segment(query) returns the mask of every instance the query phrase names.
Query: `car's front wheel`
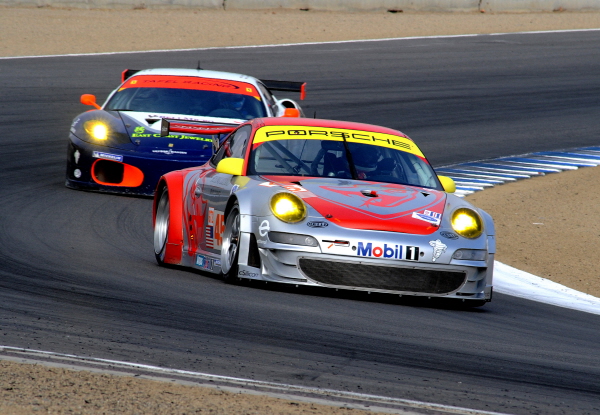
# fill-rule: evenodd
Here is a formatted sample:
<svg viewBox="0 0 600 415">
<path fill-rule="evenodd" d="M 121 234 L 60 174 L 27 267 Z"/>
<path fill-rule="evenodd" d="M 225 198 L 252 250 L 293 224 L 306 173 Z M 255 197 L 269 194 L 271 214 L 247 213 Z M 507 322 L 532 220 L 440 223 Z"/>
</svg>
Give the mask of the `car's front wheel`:
<svg viewBox="0 0 600 415">
<path fill-rule="evenodd" d="M 157 207 L 154 228 L 154 249 L 155 257 L 159 265 L 165 265 L 164 261 L 165 257 L 170 219 L 170 206 L 168 188 L 165 186 L 162 190 Z"/>
<path fill-rule="evenodd" d="M 241 234 L 240 229 L 240 216 L 239 205 L 236 203 L 232 208 L 227 217 L 225 225 L 225 229 L 223 233 L 222 240 L 221 263 L 223 278 L 226 282 L 234 282 L 238 280 L 238 265 L 240 238 Z"/>
</svg>

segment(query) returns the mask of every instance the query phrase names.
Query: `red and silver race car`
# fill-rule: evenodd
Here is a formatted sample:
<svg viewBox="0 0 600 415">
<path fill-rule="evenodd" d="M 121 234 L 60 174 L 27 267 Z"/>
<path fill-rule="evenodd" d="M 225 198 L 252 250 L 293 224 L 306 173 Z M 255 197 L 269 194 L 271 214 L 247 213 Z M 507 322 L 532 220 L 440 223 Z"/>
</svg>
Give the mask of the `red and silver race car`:
<svg viewBox="0 0 600 415">
<path fill-rule="evenodd" d="M 305 83 L 267 80 L 260 80 L 246 75 L 197 69 L 149 69 L 140 71 L 128 70 L 123 72 L 121 84 L 109 96 L 103 106 L 97 105 L 95 96 L 86 94 L 81 97 L 81 102 L 96 109 L 77 115 L 71 126 L 67 156 L 66 187 L 124 194 L 152 195 L 160 176 L 169 171 L 205 164 L 213 153 L 213 139 L 218 143 L 219 135 L 228 133 L 247 120 L 259 117 L 302 116 L 302 110 L 296 102 L 288 98 L 278 99 L 270 91 L 285 91 L 300 92 L 300 98 L 304 99 Z M 187 122 L 203 128 L 188 129 L 183 133 L 159 134 L 162 120 Z"/>
<path fill-rule="evenodd" d="M 225 280 L 236 281 L 241 278 L 292 284 L 421 296 L 454 298 L 476 306 L 491 300 L 495 242 L 494 224 L 490 215 L 451 193 L 456 189 L 452 179 L 437 175 L 415 143 L 400 131 L 366 124 L 302 118 L 259 118 L 243 124 L 227 137 L 210 161 L 202 166 L 168 173 L 160 179 L 154 198 L 154 250 L 158 264 L 174 264 L 223 275 Z"/>
</svg>

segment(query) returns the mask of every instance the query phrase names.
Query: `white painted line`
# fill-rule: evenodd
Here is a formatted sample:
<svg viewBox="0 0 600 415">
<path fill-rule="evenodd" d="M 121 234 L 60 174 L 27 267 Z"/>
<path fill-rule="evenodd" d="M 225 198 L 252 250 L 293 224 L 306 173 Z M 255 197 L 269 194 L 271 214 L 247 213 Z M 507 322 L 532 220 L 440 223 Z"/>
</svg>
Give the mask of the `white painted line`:
<svg viewBox="0 0 600 415">
<path fill-rule="evenodd" d="M 42 357 L 51 357 L 83 363 L 96 363 L 104 365 L 120 366 L 126 368 L 147 370 L 152 372 L 176 375 L 190 376 L 209 381 L 217 381 L 236 384 L 250 385 L 274 390 L 307 393 L 326 397 L 334 397 L 350 399 L 366 402 L 406 406 L 417 409 L 435 410 L 455 414 L 482 415 L 508 415 L 502 413 L 472 409 L 413 400 L 358 393 L 329 389 L 313 388 L 289 384 L 272 382 L 266 382 L 243 378 L 215 375 L 206 373 L 160 367 L 156 366 L 104 359 L 88 357 L 37 350 L 20 348 L 0 345 L 0 352 L 25 353 L 32 355 L 38 355 Z M 387 409 L 384 406 L 373 410 Z M 404 410 L 393 413 L 406 413 Z M 290 396 L 286 399 L 295 399 Z M 38 363 L 44 364 L 44 360 Z M 86 368 L 79 366 L 84 370 Z"/>
<path fill-rule="evenodd" d="M 557 306 L 600 315 L 600 298 L 595 297 L 575 290 L 547 279 L 536 276 L 509 266 L 495 260 L 493 281 L 494 287 L 494 291 L 500 293 Z"/>
<path fill-rule="evenodd" d="M 509 35 L 540 34 L 586 32 L 600 31 L 600 28 L 592 28 L 590 29 L 578 29 L 556 30 L 540 31 L 479 34 L 445 35 L 431 36 L 400 37 L 396 38 L 364 39 L 337 41 L 313 42 L 274 44 L 237 46 L 214 47 L 198 48 L 176 49 L 167 49 L 140 51 L 107 52 L 97 53 L 63 54 L 55 55 L 35 55 L 7 57 L 0 57 L 1 60 L 36 58 L 70 57 L 93 56 L 115 55 L 126 54 L 160 53 L 167 52 L 184 52 L 214 50 L 242 49 L 283 47 L 313 45 L 376 42 L 407 40 L 455 38 L 470 37 L 500 36 Z"/>
</svg>

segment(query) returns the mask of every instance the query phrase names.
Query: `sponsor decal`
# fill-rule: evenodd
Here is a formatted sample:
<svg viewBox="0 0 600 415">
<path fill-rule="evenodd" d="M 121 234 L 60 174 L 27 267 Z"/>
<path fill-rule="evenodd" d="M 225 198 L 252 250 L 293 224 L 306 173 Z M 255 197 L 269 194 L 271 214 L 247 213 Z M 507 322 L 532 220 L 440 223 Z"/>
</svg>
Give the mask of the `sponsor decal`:
<svg viewBox="0 0 600 415">
<path fill-rule="evenodd" d="M 438 227 L 441 221 L 441 213 L 434 212 L 429 210 L 424 210 L 424 212 L 423 213 L 413 212 L 412 215 L 413 218 L 428 222 Z"/>
<path fill-rule="evenodd" d="M 457 234 L 451 232 L 445 231 L 441 231 L 440 234 L 441 236 L 449 239 L 453 239 L 454 240 L 459 238 Z"/>
<path fill-rule="evenodd" d="M 404 245 L 394 244 L 383 244 L 383 246 L 375 245 L 374 247 L 372 242 L 368 242 L 364 243 L 359 241 L 356 253 L 357 256 L 393 259 L 397 259 L 414 261 L 418 261 L 419 255 L 419 247 L 411 246 L 402 247 Z"/>
<path fill-rule="evenodd" d="M 95 158 L 105 159 L 110 160 L 121 162 L 123 161 L 123 156 L 114 154 L 101 152 L 97 151 L 93 151 L 92 153 L 92 157 Z"/>
<path fill-rule="evenodd" d="M 245 270 L 240 270 L 238 273 L 239 276 L 245 276 L 251 278 L 256 278 L 258 277 L 258 273 L 253 272 Z"/>
<path fill-rule="evenodd" d="M 141 126 L 137 126 L 136 128 L 135 126 L 134 133 L 139 134 L 141 134 L 145 133 L 145 127 Z"/>
<path fill-rule="evenodd" d="M 300 185 L 292 184 L 286 185 L 282 184 L 278 184 L 270 182 L 263 182 L 259 184 L 260 186 L 271 187 L 281 187 L 291 192 L 306 192 L 307 190 L 301 186 Z"/>
<path fill-rule="evenodd" d="M 153 153 L 158 153 L 170 155 L 175 154 L 187 154 L 187 152 L 185 151 L 181 151 L 170 149 L 166 150 L 152 150 Z"/>
<path fill-rule="evenodd" d="M 252 96 L 260 100 L 260 95 L 254 86 L 245 82 L 207 78 L 183 76 L 161 75 L 140 75 L 131 78 L 122 85 L 120 90 L 128 88 L 141 87 L 164 88 L 185 89 L 204 90 L 240 94 Z"/>
<path fill-rule="evenodd" d="M 349 241 L 335 240 L 324 240 L 321 242 L 329 244 L 326 249 L 330 249 L 335 246 L 336 247 L 348 247 L 350 246 L 350 242 Z"/>
<path fill-rule="evenodd" d="M 196 258 L 196 265 L 204 269 L 208 270 L 212 270 L 213 266 L 212 264 L 212 260 L 202 255 L 197 255 Z"/>
<path fill-rule="evenodd" d="M 309 221 L 311 222 L 307 222 L 307 226 L 311 227 L 312 228 L 323 228 L 328 226 L 328 222 L 322 221 Z"/>
<path fill-rule="evenodd" d="M 220 268 L 221 266 L 221 260 L 219 259 L 214 259 L 213 262 L 213 268 L 218 268 L 216 267 Z"/>
<path fill-rule="evenodd" d="M 216 249 L 221 249 L 222 241 L 222 234 L 224 230 L 224 212 L 214 210 L 214 208 L 209 208 L 206 228 L 205 233 L 205 239 L 207 248 Z"/>
<path fill-rule="evenodd" d="M 178 135 L 173 134 L 163 137 L 159 134 L 139 133 L 135 133 L 131 135 L 134 138 L 146 138 L 150 137 L 161 138 L 167 138 L 185 140 L 190 140 L 203 141 L 212 142 L 211 138 L 200 137 L 196 136 Z"/>
<path fill-rule="evenodd" d="M 430 243 L 428 244 L 433 247 L 432 261 L 434 262 L 446 251 L 447 247 L 441 240 L 437 239 L 437 240 L 428 242 Z"/>
<path fill-rule="evenodd" d="M 231 189 L 230 194 L 232 194 L 236 192 L 239 188 L 239 185 L 235 184 L 237 185 L 234 185 Z"/>
<path fill-rule="evenodd" d="M 336 141 L 344 141 L 356 143 L 363 143 L 375 145 L 402 150 L 408 152 L 424 157 L 416 145 L 408 138 L 391 134 L 333 128 L 303 127 L 266 126 L 259 129 L 255 135 L 253 143 L 256 144 L 268 141 L 286 139 L 316 139 Z"/>
<path fill-rule="evenodd" d="M 267 219 L 262 221 L 259 227 L 259 232 L 260 236 L 265 237 L 268 233 L 270 230 L 270 225 Z"/>
<path fill-rule="evenodd" d="M 75 134 L 76 132 L 76 125 L 80 122 L 80 118 L 76 118 L 78 119 L 75 119 L 71 126 L 70 131 L 71 133 Z"/>
</svg>

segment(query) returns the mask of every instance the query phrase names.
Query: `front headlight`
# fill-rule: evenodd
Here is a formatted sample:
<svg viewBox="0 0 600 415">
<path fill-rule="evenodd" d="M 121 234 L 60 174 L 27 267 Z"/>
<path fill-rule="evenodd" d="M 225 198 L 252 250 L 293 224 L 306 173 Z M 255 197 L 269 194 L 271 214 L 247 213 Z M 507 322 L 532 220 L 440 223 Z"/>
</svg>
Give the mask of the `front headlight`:
<svg viewBox="0 0 600 415">
<path fill-rule="evenodd" d="M 87 133 L 97 140 L 106 140 L 108 136 L 108 128 L 106 124 L 101 121 L 95 120 L 89 120 L 84 123 L 84 128 Z"/>
<path fill-rule="evenodd" d="M 483 261 L 487 260 L 487 250 L 463 249 L 459 249 L 454 252 L 452 258 L 455 259 L 460 260 Z"/>
<path fill-rule="evenodd" d="M 480 236 L 483 231 L 483 225 L 480 217 L 474 210 L 467 208 L 459 208 L 452 214 L 451 221 L 452 226 L 455 232 L 464 237 L 472 239 Z"/>
<path fill-rule="evenodd" d="M 290 193 L 282 192 L 272 196 L 270 203 L 270 207 L 274 215 L 281 220 L 288 223 L 295 223 L 301 221 L 306 217 L 307 211 L 306 207 L 300 198 Z"/>
</svg>

